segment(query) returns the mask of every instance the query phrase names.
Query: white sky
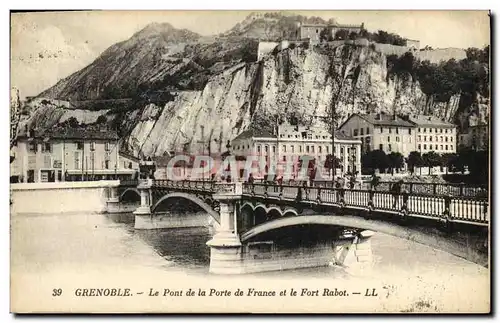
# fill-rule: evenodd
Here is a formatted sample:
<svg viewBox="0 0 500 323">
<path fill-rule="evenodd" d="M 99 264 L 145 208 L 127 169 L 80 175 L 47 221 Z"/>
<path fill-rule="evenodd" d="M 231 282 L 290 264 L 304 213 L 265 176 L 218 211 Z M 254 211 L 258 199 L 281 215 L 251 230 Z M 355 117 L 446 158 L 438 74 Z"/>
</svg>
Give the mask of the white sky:
<svg viewBox="0 0 500 323">
<path fill-rule="evenodd" d="M 11 14 L 11 85 L 19 88 L 22 97 L 37 94 L 56 83 L 60 79 L 65 77 L 91 63 L 97 56 L 114 43 L 128 39 L 135 32 L 152 22 L 168 22 L 177 28 L 185 28 L 203 35 L 211 35 L 226 31 L 245 18 L 251 11 L 96 11 L 92 12 L 22 13 Z M 462 48 L 473 47 L 483 47 L 489 43 L 490 31 L 488 11 L 481 11 L 294 11 L 294 13 L 310 16 L 319 16 L 325 19 L 334 18 L 340 23 L 357 24 L 364 22 L 367 29 L 373 31 L 380 29 L 397 33 L 404 37 L 421 40 L 421 47 L 429 45 L 435 48 L 456 47 Z"/>
</svg>

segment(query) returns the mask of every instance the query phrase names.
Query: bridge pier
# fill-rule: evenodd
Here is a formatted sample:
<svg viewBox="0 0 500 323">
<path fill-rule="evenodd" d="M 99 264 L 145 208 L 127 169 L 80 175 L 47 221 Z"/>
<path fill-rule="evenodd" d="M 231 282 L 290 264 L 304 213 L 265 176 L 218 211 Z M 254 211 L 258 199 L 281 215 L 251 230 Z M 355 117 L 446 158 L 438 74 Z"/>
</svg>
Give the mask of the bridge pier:
<svg viewBox="0 0 500 323">
<path fill-rule="evenodd" d="M 341 240 L 334 242 L 333 255 L 334 253 L 332 264 L 350 269 L 357 269 L 364 268 L 368 265 L 371 265 L 373 260 L 372 255 L 371 238 L 375 232 L 369 230 L 365 230 L 357 233 L 353 240 Z"/>
<path fill-rule="evenodd" d="M 238 234 L 236 216 L 236 207 L 237 201 L 241 199 L 241 193 L 237 190 L 236 192 L 219 194 L 214 195 L 214 199 L 218 200 L 220 204 L 220 224 L 216 230 L 216 234 L 206 243 L 210 248 L 210 263 L 209 272 L 217 274 L 239 274 L 244 273 L 242 257 L 242 245 Z"/>
<path fill-rule="evenodd" d="M 118 187 L 116 186 L 109 186 L 108 189 L 108 198 L 106 204 L 106 212 L 109 213 L 119 213 L 120 211 L 120 206 L 118 192 Z"/>
<path fill-rule="evenodd" d="M 151 196 L 151 192 L 152 180 L 148 178 L 148 180 L 140 183 L 137 188 L 140 192 L 141 204 L 133 213 L 135 216 L 135 222 L 134 229 L 150 229 L 154 228 L 153 223 L 151 208 L 152 200 Z"/>
</svg>

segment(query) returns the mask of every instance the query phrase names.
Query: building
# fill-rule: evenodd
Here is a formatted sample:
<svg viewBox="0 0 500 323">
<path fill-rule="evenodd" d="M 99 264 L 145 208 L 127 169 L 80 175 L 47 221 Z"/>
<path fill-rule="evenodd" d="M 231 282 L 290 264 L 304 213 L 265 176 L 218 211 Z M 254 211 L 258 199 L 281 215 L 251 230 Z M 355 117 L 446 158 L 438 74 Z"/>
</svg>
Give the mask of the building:
<svg viewBox="0 0 500 323">
<path fill-rule="evenodd" d="M 489 149 L 489 124 L 480 124 L 478 125 L 470 126 L 467 131 L 459 134 L 458 137 L 458 144 L 459 148 L 470 148 L 477 151 L 481 150 L 485 150 Z"/>
<path fill-rule="evenodd" d="M 302 156 L 309 156 L 314 157 L 316 164 L 323 166 L 326 160 L 327 155 L 331 154 L 332 141 L 331 134 L 323 128 L 319 127 L 311 127 L 284 125 L 280 125 L 276 134 L 264 131 L 248 130 L 243 132 L 234 139 L 231 144 L 233 154 L 237 156 L 247 156 L 251 155 L 258 156 L 266 161 L 267 165 L 274 163 L 282 165 L 290 162 L 293 164 L 292 171 L 295 175 L 299 170 L 298 161 Z M 341 160 L 340 172 L 344 173 L 360 171 L 361 151 L 361 142 L 342 133 L 338 132 L 335 137 L 335 156 Z"/>
<path fill-rule="evenodd" d="M 440 154 L 449 153 L 456 153 L 457 143 L 456 141 L 457 137 L 456 127 L 453 123 L 446 122 L 434 116 L 410 115 L 407 119 L 414 124 L 416 128 L 415 134 L 416 136 L 416 150 L 423 154 L 432 151 Z"/>
<path fill-rule="evenodd" d="M 399 116 L 382 113 L 372 113 L 368 114 L 352 114 L 338 129 L 345 134 L 361 141 L 361 148 L 363 153 L 373 150 L 382 150 L 387 154 L 394 152 L 400 152 L 404 157 L 408 156 L 410 152 L 415 150 L 415 125 Z"/>
<path fill-rule="evenodd" d="M 119 142 L 117 133 L 108 129 L 94 130 L 74 128 L 58 129 L 42 133 L 27 129 L 19 136 L 14 150 L 15 158 L 11 166 L 12 175 L 20 182 L 51 182 L 129 178 L 135 175 L 137 162 L 128 157 L 119 155 Z"/>
<path fill-rule="evenodd" d="M 340 24 L 336 23 L 330 24 L 299 24 L 299 39 L 309 39 L 314 42 L 320 42 L 320 34 L 323 29 L 328 28 L 328 34 L 334 38 L 337 31 L 342 30 L 347 30 L 349 34 L 353 32 L 359 34 L 364 28 L 364 23 L 357 25 Z"/>
<path fill-rule="evenodd" d="M 413 48 L 415 50 L 419 50 L 420 48 L 420 42 L 419 40 L 405 39 L 406 43 L 406 47 Z"/>
</svg>

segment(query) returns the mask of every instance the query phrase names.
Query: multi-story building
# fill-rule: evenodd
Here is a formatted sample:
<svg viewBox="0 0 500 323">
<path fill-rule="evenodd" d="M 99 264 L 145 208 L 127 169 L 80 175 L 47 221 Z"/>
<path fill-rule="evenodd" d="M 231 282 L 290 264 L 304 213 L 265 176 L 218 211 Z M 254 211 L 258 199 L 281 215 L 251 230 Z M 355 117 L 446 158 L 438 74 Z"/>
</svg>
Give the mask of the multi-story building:
<svg viewBox="0 0 500 323">
<path fill-rule="evenodd" d="M 14 148 L 15 158 L 12 164 L 12 175 L 17 176 L 17 182 L 50 182 L 98 179 L 128 178 L 134 175 L 137 169 L 137 161 L 126 156 L 119 156 L 118 137 L 116 132 L 105 129 L 94 131 L 86 129 L 70 128 L 68 129 L 57 129 L 43 133 L 38 133 L 34 130 L 26 131 L 18 137 L 17 143 Z"/>
<path fill-rule="evenodd" d="M 382 113 L 371 113 L 369 114 L 353 114 L 339 127 L 340 131 L 361 141 L 361 146 L 363 153 L 373 150 L 382 150 L 387 154 L 394 152 L 399 152 L 404 156 L 408 156 L 410 152 L 415 150 L 415 125 L 399 116 Z"/>
<path fill-rule="evenodd" d="M 474 150 L 487 150 L 489 147 L 489 124 L 480 124 L 478 125 L 470 126 L 467 131 L 459 134 L 458 137 L 458 146 L 462 148 L 470 148 Z"/>
<path fill-rule="evenodd" d="M 456 153 L 457 139 L 456 127 L 453 123 L 446 122 L 434 116 L 411 115 L 407 119 L 414 124 L 416 129 L 415 133 L 416 139 L 416 151 L 418 151 L 422 154 L 432 151 L 440 154 L 447 153 Z"/>
<path fill-rule="evenodd" d="M 327 156 L 332 154 L 332 140 L 331 135 L 326 129 L 319 127 L 308 127 L 300 126 L 282 125 L 278 127 L 277 134 L 272 134 L 268 132 L 249 130 L 243 132 L 238 136 L 231 143 L 233 154 L 239 156 L 244 156 L 255 155 L 265 160 L 267 164 L 275 163 L 282 164 L 289 162 L 293 164 L 293 172 L 298 171 L 297 162 L 303 156 L 309 156 L 314 158 L 316 163 L 323 166 L 326 160 Z M 361 149 L 361 142 L 338 131 L 335 136 L 335 156 L 341 160 L 340 171 L 344 173 L 360 171 Z"/>
</svg>

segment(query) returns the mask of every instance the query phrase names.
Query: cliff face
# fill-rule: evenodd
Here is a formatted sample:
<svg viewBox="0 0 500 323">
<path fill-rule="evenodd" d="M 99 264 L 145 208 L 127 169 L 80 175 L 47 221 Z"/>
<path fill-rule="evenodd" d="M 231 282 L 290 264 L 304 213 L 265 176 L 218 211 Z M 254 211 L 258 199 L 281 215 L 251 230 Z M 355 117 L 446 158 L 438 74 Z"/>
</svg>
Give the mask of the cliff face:
<svg viewBox="0 0 500 323">
<path fill-rule="evenodd" d="M 128 116 L 130 123 L 136 122 L 126 142 L 130 148 L 142 150 L 146 155 L 161 155 L 170 150 L 181 150 L 187 146 L 191 152 L 202 151 L 204 142 L 211 141 L 212 152 L 224 152 L 226 141 L 232 139 L 242 131 L 250 127 L 272 129 L 278 115 L 282 120 L 294 114 L 302 123 L 319 124 L 328 122 L 332 103 L 338 96 L 337 111 L 339 124 L 345 120 L 350 113 L 380 111 L 402 113 L 418 113 L 428 109 L 443 117 L 449 116 L 453 106 L 458 104 L 455 97 L 448 103 L 431 103 L 420 89 L 419 83 L 411 79 L 392 79 L 387 77 L 385 56 L 369 48 L 345 45 L 334 48 L 327 47 L 306 49 L 302 47 L 285 50 L 266 57 L 260 62 L 239 64 L 211 78 L 202 91 L 180 92 L 174 100 L 162 107 L 148 106 L 139 117 L 135 113 Z"/>
<path fill-rule="evenodd" d="M 274 50 L 257 62 L 258 42 L 244 35 L 260 34 L 263 25 L 267 31 L 272 30 L 276 36 L 292 27 L 295 17 L 267 16 L 254 18 L 251 14 L 248 19 L 219 38 L 203 38 L 186 30 L 178 30 L 167 24 L 152 24 L 126 40 L 110 47 L 90 65 L 59 82 L 39 95 L 37 106 L 32 106 L 27 124 L 40 129 L 47 129 L 74 117 L 82 127 L 103 121 L 121 133 L 123 147 L 136 154 L 162 155 L 171 150 L 187 150 L 193 153 L 207 150 L 210 143 L 212 153 L 224 152 L 227 141 L 250 127 L 272 130 L 278 119 L 282 121 L 293 118 L 304 124 L 331 124 L 332 106 L 336 108 L 336 124 L 340 125 L 351 113 L 379 112 L 398 113 L 429 113 L 464 126 L 487 118 L 489 103 L 479 97 L 471 107 L 459 110 L 460 95 L 452 96 L 448 102 L 438 102 L 422 92 L 419 82 L 410 75 L 389 73 L 386 55 L 371 46 L 359 46 L 355 44 L 320 44 L 316 46 L 299 44 L 280 51 Z M 57 104 L 56 99 L 46 103 L 42 98 L 72 100 L 71 108 Z"/>
</svg>

